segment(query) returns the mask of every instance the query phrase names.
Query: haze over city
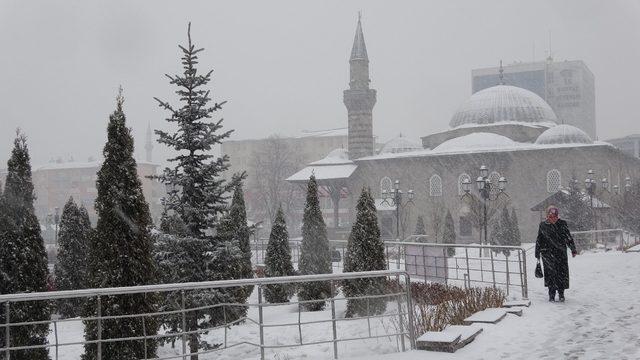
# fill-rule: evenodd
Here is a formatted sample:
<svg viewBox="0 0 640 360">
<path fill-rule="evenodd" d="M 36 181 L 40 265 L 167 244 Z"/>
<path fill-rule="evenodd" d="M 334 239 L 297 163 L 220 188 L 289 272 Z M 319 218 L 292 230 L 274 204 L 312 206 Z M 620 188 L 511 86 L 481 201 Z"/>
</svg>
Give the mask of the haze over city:
<svg viewBox="0 0 640 360">
<path fill-rule="evenodd" d="M 596 87 L 596 118 L 599 140 L 640 132 L 635 113 L 640 75 L 640 4 L 627 1 L 542 1 L 530 2 L 490 1 L 427 2 L 419 1 L 334 1 L 312 2 L 287 1 L 193 2 L 148 1 L 124 2 L 64 1 L 4 1 L 0 2 L 0 40 L 5 47 L 0 62 L 0 168 L 5 167 L 18 126 L 28 135 L 33 166 L 43 165 L 53 158 L 83 160 L 101 155 L 108 116 L 113 109 L 118 86 L 124 86 L 126 117 L 135 137 L 137 158 L 143 159 L 144 136 L 148 121 L 154 129 L 167 128 L 163 112 L 152 98 L 173 99 L 172 88 L 163 74 L 179 72 L 177 44 L 185 44 L 187 23 L 191 20 L 194 43 L 206 49 L 201 58 L 201 70 L 214 68 L 212 87 L 215 101 L 229 101 L 220 113 L 226 129 L 236 129 L 231 139 L 262 138 L 274 133 L 289 135 L 308 130 L 346 127 L 346 110 L 342 101 L 342 91 L 348 87 L 349 73 L 348 61 L 358 11 L 362 11 L 362 21 L 370 60 L 371 86 L 379 92 L 373 118 L 374 134 L 383 142 L 401 133 L 417 138 L 445 128 L 456 109 L 471 94 L 471 69 L 515 62 L 542 61 L 549 55 L 549 41 L 554 61 L 582 59 L 594 74 Z M 162 163 L 171 153 L 157 145 L 154 151 L 154 161 Z"/>
</svg>

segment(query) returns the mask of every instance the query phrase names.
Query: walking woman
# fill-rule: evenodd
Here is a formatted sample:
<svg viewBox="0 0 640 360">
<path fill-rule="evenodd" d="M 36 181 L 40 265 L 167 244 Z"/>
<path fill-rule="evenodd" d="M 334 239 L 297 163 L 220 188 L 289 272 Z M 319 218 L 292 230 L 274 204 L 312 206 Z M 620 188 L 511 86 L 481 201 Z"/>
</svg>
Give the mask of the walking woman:
<svg viewBox="0 0 640 360">
<path fill-rule="evenodd" d="M 544 273 L 544 285 L 548 287 L 549 295 L 549 301 L 555 301 L 556 290 L 558 293 L 560 302 L 565 302 L 564 290 L 569 288 L 569 272 L 567 250 L 567 246 L 571 251 L 572 256 L 575 257 L 577 253 L 574 241 L 568 228 L 566 221 L 559 219 L 559 212 L 558 208 L 554 206 L 550 206 L 547 210 L 546 215 L 546 220 L 540 223 L 536 243 L 535 252 L 535 256 L 538 261 L 542 258 Z"/>
</svg>

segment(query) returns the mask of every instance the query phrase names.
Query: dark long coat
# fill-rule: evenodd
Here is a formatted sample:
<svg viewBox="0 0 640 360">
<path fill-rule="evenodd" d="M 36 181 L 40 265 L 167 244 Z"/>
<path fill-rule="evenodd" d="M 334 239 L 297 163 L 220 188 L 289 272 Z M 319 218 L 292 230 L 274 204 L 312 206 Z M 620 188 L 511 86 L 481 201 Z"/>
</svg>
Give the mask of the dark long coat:
<svg viewBox="0 0 640 360">
<path fill-rule="evenodd" d="M 567 247 L 571 249 L 572 252 L 576 252 L 575 244 L 567 225 L 566 221 L 559 219 L 555 224 L 545 221 L 540 223 L 536 242 L 535 253 L 536 259 L 542 258 L 544 273 L 544 282 L 546 287 L 551 287 L 557 289 L 569 289 L 569 273 Z"/>
</svg>

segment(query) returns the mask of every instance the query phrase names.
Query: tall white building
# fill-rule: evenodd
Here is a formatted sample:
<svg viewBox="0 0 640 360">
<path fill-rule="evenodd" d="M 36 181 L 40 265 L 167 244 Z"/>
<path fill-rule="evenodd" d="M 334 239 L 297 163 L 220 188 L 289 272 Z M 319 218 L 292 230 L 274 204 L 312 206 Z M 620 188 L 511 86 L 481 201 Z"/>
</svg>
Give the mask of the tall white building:
<svg viewBox="0 0 640 360">
<path fill-rule="evenodd" d="M 538 95 L 549 104 L 558 118 L 558 123 L 571 125 L 581 129 L 594 139 L 597 139 L 597 133 L 595 115 L 595 80 L 593 74 L 584 62 L 580 60 L 566 61 L 554 61 L 548 58 L 548 61 L 525 63 L 516 63 L 504 66 L 503 71 L 504 84 L 524 88 Z M 500 67 L 495 67 L 472 69 L 472 93 L 500 84 Z"/>
</svg>

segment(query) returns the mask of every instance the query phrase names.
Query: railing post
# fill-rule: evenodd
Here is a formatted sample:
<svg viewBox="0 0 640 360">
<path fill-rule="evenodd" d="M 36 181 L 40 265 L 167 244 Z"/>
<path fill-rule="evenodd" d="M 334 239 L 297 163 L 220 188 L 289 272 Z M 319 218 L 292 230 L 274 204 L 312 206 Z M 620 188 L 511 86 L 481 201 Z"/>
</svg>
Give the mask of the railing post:
<svg viewBox="0 0 640 360">
<path fill-rule="evenodd" d="M 416 339 L 415 332 L 414 317 L 413 319 L 414 313 L 414 309 L 412 304 L 410 275 L 406 273 L 405 274 L 406 297 L 407 307 L 407 313 L 409 325 L 409 330 L 410 346 L 411 350 L 416 348 L 415 343 Z"/>
<path fill-rule="evenodd" d="M 505 263 L 506 269 L 506 285 L 507 289 L 506 291 L 506 295 L 509 296 L 510 279 L 509 264 L 509 255 L 505 255 L 505 259 L 506 259 Z"/>
<path fill-rule="evenodd" d="M 333 343 L 334 359 L 338 359 L 337 334 L 336 314 L 335 305 L 335 298 L 336 294 L 335 293 L 334 284 L 333 280 L 330 281 L 331 293 L 331 305 L 332 325 Z"/>
<path fill-rule="evenodd" d="M 6 347 L 5 354 L 6 360 L 10 360 L 10 349 L 9 351 L 10 345 L 10 325 L 9 327 L 10 321 L 10 303 L 8 300 L 5 304 L 5 349 Z"/>
<path fill-rule="evenodd" d="M 263 301 L 262 290 L 262 286 L 258 284 L 258 302 L 259 324 L 260 347 L 260 359 L 263 360 L 265 359 L 264 340 L 264 328 L 263 307 L 262 303 Z"/>
<path fill-rule="evenodd" d="M 404 332 L 404 328 L 402 312 L 401 298 L 400 295 L 397 295 L 397 300 L 398 312 L 399 322 L 400 332 L 401 348 L 403 352 L 406 351 L 405 345 Z M 400 283 L 400 280 L 399 275 L 396 275 L 396 281 L 399 287 Z M 409 313 L 409 308 L 408 311 Z"/>
<path fill-rule="evenodd" d="M 97 329 L 97 359 L 100 360 L 102 359 L 102 322 L 101 315 L 102 317 L 101 306 L 101 297 L 97 295 L 97 322 L 98 320 Z"/>
<path fill-rule="evenodd" d="M 59 344 L 58 338 L 57 323 L 58 322 L 54 320 L 53 323 L 54 327 L 55 345 L 55 359 L 58 360 L 59 356 L 59 347 L 58 342 Z M 146 353 L 145 356 L 146 358 Z"/>
<path fill-rule="evenodd" d="M 144 354 L 145 360 L 148 358 L 148 352 L 147 337 L 146 324 L 144 316 L 142 318 L 143 335 L 144 341 Z"/>
<path fill-rule="evenodd" d="M 528 299 L 528 291 L 527 272 L 526 252 L 526 250 L 522 248 L 523 268 L 523 277 L 524 281 L 523 292 L 523 297 L 524 299 Z"/>
<path fill-rule="evenodd" d="M 224 348 L 227 348 L 227 322 L 226 309 L 226 305 L 223 305 L 222 307 L 223 311 L 224 325 Z"/>
<path fill-rule="evenodd" d="M 181 304 L 182 326 L 182 350 L 183 360 L 186 360 L 187 358 L 186 342 L 187 342 L 186 336 L 187 336 L 186 332 L 188 331 L 187 327 L 186 314 L 186 306 L 185 293 L 183 289 L 181 292 Z"/>
<path fill-rule="evenodd" d="M 469 248 L 465 247 L 465 256 L 466 260 L 467 274 L 469 285 L 470 287 L 470 278 L 471 276 L 470 271 L 469 260 L 468 249 Z"/>
<path fill-rule="evenodd" d="M 493 284 L 493 288 L 496 288 L 495 269 L 494 266 L 494 257 L 492 249 L 489 249 L 491 265 L 492 279 Z"/>
</svg>

